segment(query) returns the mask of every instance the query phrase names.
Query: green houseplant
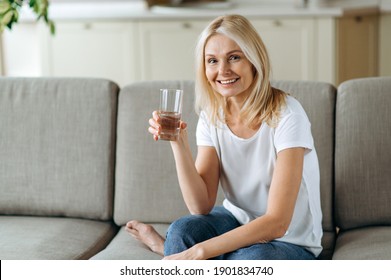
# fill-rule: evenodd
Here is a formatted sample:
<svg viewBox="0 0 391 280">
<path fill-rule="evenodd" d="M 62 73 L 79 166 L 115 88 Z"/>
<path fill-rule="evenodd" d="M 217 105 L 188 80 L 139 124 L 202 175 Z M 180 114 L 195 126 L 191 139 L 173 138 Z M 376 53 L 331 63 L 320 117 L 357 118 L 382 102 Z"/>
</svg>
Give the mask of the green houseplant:
<svg viewBox="0 0 391 280">
<path fill-rule="evenodd" d="M 55 34 L 55 26 L 53 21 L 49 19 L 48 14 L 49 0 L 0 0 L 0 32 L 6 28 L 12 29 L 13 24 L 18 22 L 20 9 L 24 4 L 28 5 L 37 16 L 37 20 L 43 20 L 49 26 L 51 34 Z"/>
</svg>

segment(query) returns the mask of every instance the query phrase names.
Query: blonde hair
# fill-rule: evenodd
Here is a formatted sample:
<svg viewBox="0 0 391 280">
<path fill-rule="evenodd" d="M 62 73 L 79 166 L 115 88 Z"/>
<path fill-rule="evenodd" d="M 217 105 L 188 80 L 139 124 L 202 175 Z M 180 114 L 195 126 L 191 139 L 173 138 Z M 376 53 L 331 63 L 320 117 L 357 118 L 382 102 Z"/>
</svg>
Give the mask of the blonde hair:
<svg viewBox="0 0 391 280">
<path fill-rule="evenodd" d="M 213 35 L 220 34 L 224 35 L 236 42 L 252 65 L 254 69 L 254 76 L 253 83 L 249 86 L 250 93 L 243 105 L 240 114 L 241 119 L 250 127 L 254 127 L 263 122 L 271 126 L 275 126 L 278 121 L 280 108 L 285 104 L 285 93 L 280 90 L 271 87 L 270 80 L 270 64 L 268 54 L 265 46 L 261 38 L 253 26 L 245 17 L 238 15 L 225 15 L 217 18 L 208 25 L 200 35 L 196 48 L 196 73 L 195 90 L 196 94 L 195 109 L 198 114 L 202 111 L 206 112 L 213 125 L 216 125 L 218 120 L 225 123 L 224 117 L 229 113 L 229 109 L 227 105 L 227 100 L 218 93 L 213 90 L 207 79 L 205 72 L 205 46 L 208 41 Z"/>
</svg>

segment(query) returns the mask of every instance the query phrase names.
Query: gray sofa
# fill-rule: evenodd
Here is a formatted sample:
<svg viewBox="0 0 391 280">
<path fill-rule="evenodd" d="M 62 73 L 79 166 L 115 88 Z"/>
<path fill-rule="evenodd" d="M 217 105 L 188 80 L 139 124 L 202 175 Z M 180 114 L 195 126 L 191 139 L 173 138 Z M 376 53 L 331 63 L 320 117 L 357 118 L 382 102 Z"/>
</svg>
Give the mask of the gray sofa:
<svg viewBox="0 0 391 280">
<path fill-rule="evenodd" d="M 154 225 L 163 235 L 171 221 L 188 213 L 180 195 L 173 158 L 169 143 L 163 141 L 155 143 L 147 131 L 147 122 L 158 103 L 158 88 L 179 87 L 184 89 L 184 119 L 188 122 L 190 142 L 194 156 L 196 151 L 195 132 L 197 117 L 193 108 L 194 83 L 190 81 L 150 81 L 131 84 L 121 89 L 113 82 L 101 79 L 43 78 L 0 78 L 0 259 L 156 259 L 160 258 L 126 233 L 123 226 L 128 220 L 137 219 Z M 340 85 L 338 89 L 326 83 L 303 81 L 275 81 L 273 85 L 289 92 L 301 102 L 310 118 L 321 168 L 321 193 L 324 235 L 322 241 L 324 249 L 319 259 L 391 259 L 391 112 L 388 108 L 391 101 L 391 77 L 351 80 Z"/>
</svg>

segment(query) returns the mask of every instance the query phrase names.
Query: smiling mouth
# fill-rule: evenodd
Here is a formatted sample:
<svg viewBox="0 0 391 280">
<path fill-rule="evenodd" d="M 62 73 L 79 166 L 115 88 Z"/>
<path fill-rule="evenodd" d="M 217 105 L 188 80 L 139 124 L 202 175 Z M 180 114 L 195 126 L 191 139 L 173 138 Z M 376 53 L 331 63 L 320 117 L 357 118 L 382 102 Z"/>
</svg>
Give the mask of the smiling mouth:
<svg viewBox="0 0 391 280">
<path fill-rule="evenodd" d="M 221 83 L 219 84 L 226 85 L 234 83 L 238 80 L 239 80 L 239 78 L 235 78 L 236 79 L 225 80 L 221 80 L 217 82 Z"/>
</svg>

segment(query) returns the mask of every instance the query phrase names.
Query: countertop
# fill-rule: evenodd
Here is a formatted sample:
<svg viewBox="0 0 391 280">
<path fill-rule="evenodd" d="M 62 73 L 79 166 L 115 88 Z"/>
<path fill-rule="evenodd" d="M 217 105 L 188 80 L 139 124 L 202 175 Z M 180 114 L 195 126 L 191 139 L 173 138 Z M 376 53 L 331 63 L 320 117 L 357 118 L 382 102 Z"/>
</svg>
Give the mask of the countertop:
<svg viewBox="0 0 391 280">
<path fill-rule="evenodd" d="M 340 17 L 346 15 L 358 13 L 366 13 L 391 12 L 391 0 L 371 1 L 352 0 L 336 1 L 328 1 L 329 4 L 317 5 L 313 4 L 299 9 L 292 4 L 283 3 L 267 4 L 256 4 L 253 2 L 234 2 L 226 3 L 222 6 L 218 6 L 207 9 L 199 8 L 187 8 L 155 7 L 148 9 L 144 1 L 114 1 L 108 2 L 79 2 L 51 3 L 49 11 L 49 17 L 55 21 L 66 20 L 146 20 L 189 19 L 195 19 L 212 18 L 224 14 L 240 14 L 249 17 L 263 17 L 267 18 L 274 17 Z M 21 13 L 21 21 L 31 21 L 36 19 L 28 7 L 23 7 Z"/>
</svg>

